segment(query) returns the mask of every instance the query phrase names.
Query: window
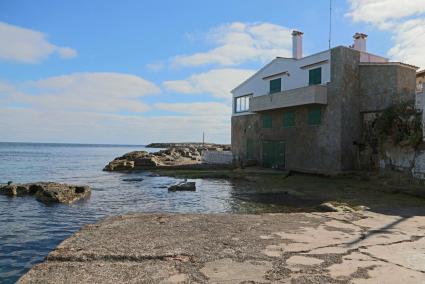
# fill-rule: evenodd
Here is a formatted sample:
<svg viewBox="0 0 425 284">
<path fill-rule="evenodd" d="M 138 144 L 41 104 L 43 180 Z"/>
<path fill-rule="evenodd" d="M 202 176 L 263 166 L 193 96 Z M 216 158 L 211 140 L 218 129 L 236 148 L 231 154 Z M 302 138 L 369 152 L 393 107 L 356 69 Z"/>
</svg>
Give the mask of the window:
<svg viewBox="0 0 425 284">
<path fill-rule="evenodd" d="M 312 107 L 309 109 L 308 118 L 308 123 L 311 125 L 320 125 L 321 123 L 321 108 L 316 106 L 317 107 Z"/>
<path fill-rule="evenodd" d="M 263 128 L 272 128 L 272 119 L 271 115 L 267 114 L 264 114 L 263 117 Z"/>
<path fill-rule="evenodd" d="M 285 112 L 283 115 L 283 127 L 294 127 L 295 125 L 295 113 L 292 111 L 288 111 L 290 112 Z"/>
<path fill-rule="evenodd" d="M 235 111 L 236 113 L 245 112 L 249 111 L 249 102 L 251 95 L 245 95 L 247 96 L 243 96 L 235 98 Z"/>
<path fill-rule="evenodd" d="M 321 67 L 320 67 L 318 68 L 317 68 L 309 70 L 309 85 L 312 85 L 321 84 L 322 80 L 321 79 Z"/>
<path fill-rule="evenodd" d="M 279 79 L 270 80 L 269 82 L 270 86 L 270 90 L 268 91 L 272 94 L 273 93 L 281 92 L 281 78 L 277 78 Z"/>
</svg>

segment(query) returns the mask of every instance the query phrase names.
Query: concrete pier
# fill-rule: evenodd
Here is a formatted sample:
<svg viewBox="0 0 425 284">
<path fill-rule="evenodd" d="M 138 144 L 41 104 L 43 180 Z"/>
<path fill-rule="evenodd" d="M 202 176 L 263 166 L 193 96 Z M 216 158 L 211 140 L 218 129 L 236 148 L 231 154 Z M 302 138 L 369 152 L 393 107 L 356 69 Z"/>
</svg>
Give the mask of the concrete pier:
<svg viewBox="0 0 425 284">
<path fill-rule="evenodd" d="M 425 217 L 411 215 L 385 215 L 368 212 L 356 213 L 307 213 L 250 215 L 228 214 L 135 214 L 108 218 L 93 225 L 88 225 L 63 242 L 49 254 L 44 263 L 36 265 L 20 279 L 17 283 L 425 283 Z"/>
</svg>

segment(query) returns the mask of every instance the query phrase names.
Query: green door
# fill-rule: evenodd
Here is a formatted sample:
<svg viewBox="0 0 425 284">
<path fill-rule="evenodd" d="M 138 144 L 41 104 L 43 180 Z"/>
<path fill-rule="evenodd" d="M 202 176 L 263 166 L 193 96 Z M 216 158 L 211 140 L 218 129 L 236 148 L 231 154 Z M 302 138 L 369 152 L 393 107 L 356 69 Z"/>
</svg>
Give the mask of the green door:
<svg viewBox="0 0 425 284">
<path fill-rule="evenodd" d="M 282 141 L 262 141 L 263 165 L 265 167 L 269 167 L 273 168 L 280 167 L 285 167 L 285 143 Z"/>
</svg>

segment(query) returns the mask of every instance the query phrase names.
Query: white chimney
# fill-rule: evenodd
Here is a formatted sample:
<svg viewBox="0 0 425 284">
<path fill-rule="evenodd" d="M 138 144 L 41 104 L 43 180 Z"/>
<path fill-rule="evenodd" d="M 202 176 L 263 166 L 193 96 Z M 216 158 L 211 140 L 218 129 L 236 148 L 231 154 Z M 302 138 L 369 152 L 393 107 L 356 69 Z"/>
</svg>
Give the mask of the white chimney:
<svg viewBox="0 0 425 284">
<path fill-rule="evenodd" d="M 293 57 L 294 59 L 298 59 L 302 58 L 302 39 L 303 33 L 299 31 L 294 30 L 292 33 L 293 49 Z"/>
<path fill-rule="evenodd" d="M 366 41 L 367 35 L 362 33 L 357 33 L 353 36 L 354 40 L 354 49 L 359 50 L 357 51 L 362 51 L 366 52 Z"/>
</svg>

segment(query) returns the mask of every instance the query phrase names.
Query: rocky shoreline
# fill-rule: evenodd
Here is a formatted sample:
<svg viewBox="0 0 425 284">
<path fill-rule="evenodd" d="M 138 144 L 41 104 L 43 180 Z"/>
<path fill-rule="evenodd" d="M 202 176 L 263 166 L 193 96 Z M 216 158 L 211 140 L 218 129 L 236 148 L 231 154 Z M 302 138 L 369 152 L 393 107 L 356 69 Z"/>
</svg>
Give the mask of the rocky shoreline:
<svg viewBox="0 0 425 284">
<path fill-rule="evenodd" d="M 45 203 L 65 203 L 69 204 L 81 199 L 86 198 L 90 195 L 91 191 L 90 187 L 86 186 L 73 185 L 56 183 L 52 182 L 36 182 L 38 183 L 16 184 L 10 183 L 6 185 L 0 185 L 0 194 L 9 196 L 13 197 L 18 196 L 23 196 L 30 195 L 34 196 L 39 201 Z"/>
<path fill-rule="evenodd" d="M 151 153 L 144 151 L 135 151 L 127 153 L 122 156 L 116 158 L 105 166 L 103 170 L 106 171 L 122 171 L 145 170 L 161 167 L 186 166 L 202 165 L 202 156 L 205 151 L 229 151 L 230 149 L 229 145 L 207 144 L 203 144 L 169 143 L 152 143 L 145 147 L 164 148 L 161 146 L 170 146 L 166 149 Z"/>
</svg>

